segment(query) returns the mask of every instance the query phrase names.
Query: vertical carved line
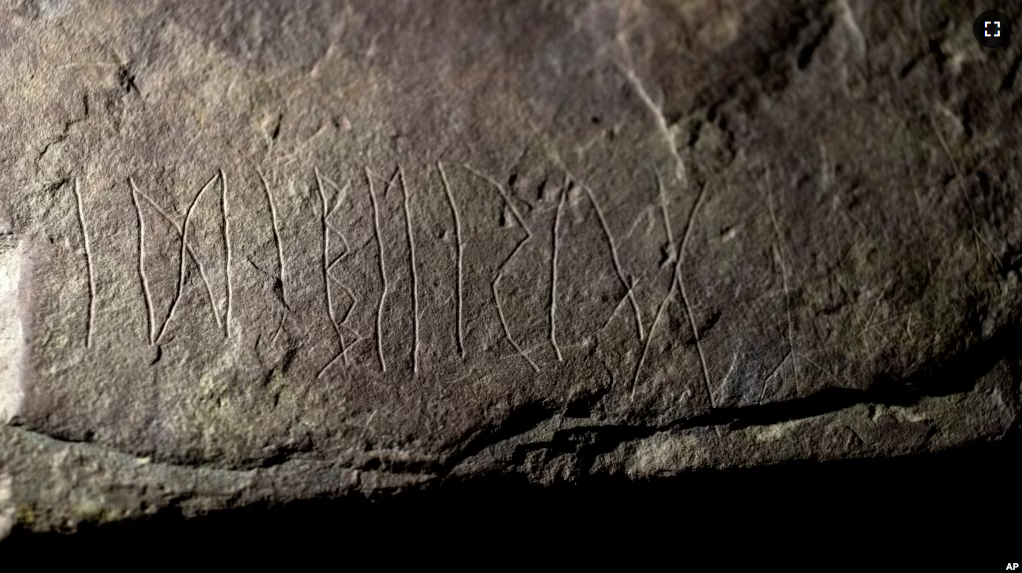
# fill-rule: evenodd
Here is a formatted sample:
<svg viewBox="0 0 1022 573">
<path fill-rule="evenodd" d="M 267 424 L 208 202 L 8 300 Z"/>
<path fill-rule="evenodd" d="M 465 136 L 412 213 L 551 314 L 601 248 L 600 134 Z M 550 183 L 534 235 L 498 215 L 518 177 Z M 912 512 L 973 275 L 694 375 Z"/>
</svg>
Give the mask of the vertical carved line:
<svg viewBox="0 0 1022 573">
<path fill-rule="evenodd" d="M 225 333 L 226 337 L 230 338 L 233 297 L 232 276 L 232 252 L 230 238 L 228 209 L 227 196 L 227 184 L 225 175 L 222 169 L 218 170 L 221 183 L 221 204 L 223 229 L 225 248 L 225 262 L 226 292 L 227 298 L 226 302 Z"/>
<path fill-rule="evenodd" d="M 384 250 L 380 225 L 379 210 L 372 176 L 368 167 L 365 167 L 365 174 L 368 184 L 374 219 L 374 226 L 379 258 L 379 265 L 382 284 L 382 290 L 378 305 L 376 322 L 377 342 L 378 354 L 382 373 L 387 371 L 386 363 L 383 350 L 382 333 L 382 315 L 389 286 L 384 257 Z"/>
<path fill-rule="evenodd" d="M 187 210 L 184 221 L 181 236 L 181 247 L 179 257 L 179 274 L 177 287 L 175 296 L 167 316 L 154 342 L 158 344 L 166 332 L 168 327 L 175 315 L 176 309 L 182 295 L 184 284 L 184 274 L 186 261 L 185 256 L 187 249 L 187 234 L 191 217 L 197 204 L 206 190 L 210 188 L 216 180 L 217 176 L 212 176 L 200 190 L 195 197 Z"/>
<path fill-rule="evenodd" d="M 154 324 L 155 320 L 151 294 L 147 277 L 145 273 L 145 252 L 144 248 L 145 240 L 145 226 L 138 200 L 139 191 L 132 178 L 129 177 L 129 182 L 131 189 L 132 200 L 136 211 L 139 228 L 138 250 L 139 254 L 138 261 L 138 270 L 147 312 L 149 343 L 151 347 L 155 342 Z"/>
<path fill-rule="evenodd" d="M 407 231 L 413 293 L 413 334 L 414 338 L 413 355 L 413 373 L 418 373 L 418 358 L 420 347 L 420 337 L 418 283 L 419 284 L 416 266 L 414 232 L 411 220 L 409 201 L 410 200 L 403 169 L 399 167 L 399 175 L 403 198 L 403 207 Z"/>
<path fill-rule="evenodd" d="M 562 354 L 556 339 L 557 284 L 558 254 L 558 242 L 560 222 L 561 215 L 568 190 L 568 182 L 566 180 L 561 192 L 555 216 L 552 233 L 551 287 L 550 296 L 550 311 L 549 324 L 550 332 L 550 342 L 556 353 L 558 361 L 563 362 Z"/>
<path fill-rule="evenodd" d="M 448 202 L 454 218 L 457 247 L 457 338 L 459 350 L 462 360 L 467 356 L 464 344 L 463 325 L 463 245 L 460 214 L 455 201 L 442 163 L 438 161 L 437 165 Z"/>
<path fill-rule="evenodd" d="M 88 320 L 87 327 L 86 346 L 91 348 L 93 339 L 96 298 L 96 287 L 89 234 L 84 215 L 83 201 L 80 189 L 80 182 L 76 176 L 74 183 L 74 191 L 77 207 L 77 211 L 83 242 L 88 275 L 89 291 Z"/>
<path fill-rule="evenodd" d="M 281 281 L 281 293 L 282 303 L 287 307 L 286 286 L 286 278 L 285 267 L 278 216 L 274 201 L 263 173 L 259 172 L 258 173 L 269 207 L 278 261 L 279 271 L 279 277 Z"/>
</svg>

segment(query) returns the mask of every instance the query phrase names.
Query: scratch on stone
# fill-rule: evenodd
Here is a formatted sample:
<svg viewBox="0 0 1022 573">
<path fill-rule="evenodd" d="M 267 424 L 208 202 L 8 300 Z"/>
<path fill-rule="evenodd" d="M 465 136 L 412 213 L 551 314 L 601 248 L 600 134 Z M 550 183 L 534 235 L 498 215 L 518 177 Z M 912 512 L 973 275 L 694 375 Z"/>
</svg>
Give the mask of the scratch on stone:
<svg viewBox="0 0 1022 573">
<path fill-rule="evenodd" d="M 93 337 L 95 316 L 96 294 L 96 284 L 95 280 L 90 240 L 84 215 L 83 201 L 80 189 L 80 183 L 78 178 L 75 178 L 73 190 L 76 198 L 77 210 L 84 248 L 87 268 L 89 287 L 89 295 L 88 318 L 86 342 L 86 346 L 91 348 Z"/>
<path fill-rule="evenodd" d="M 832 381 L 836 382 L 839 386 L 844 385 L 834 374 L 817 363 L 804 354 L 800 353 L 799 356 L 800 358 L 818 369 L 829 377 Z"/>
<path fill-rule="evenodd" d="M 186 212 L 182 230 L 182 236 L 180 253 L 179 258 L 180 263 L 179 268 L 179 278 L 175 296 L 167 316 L 155 340 L 157 344 L 163 337 L 168 327 L 175 315 L 176 309 L 182 295 L 184 284 L 185 257 L 187 241 L 187 233 L 191 217 L 197 204 L 206 190 L 210 188 L 216 180 L 218 176 L 212 176 L 196 195 Z"/>
<path fill-rule="evenodd" d="M 646 338 L 642 320 L 642 314 L 629 283 L 622 268 L 615 241 L 605 217 L 603 211 L 591 189 L 576 178 L 571 177 L 582 188 L 595 211 L 605 238 L 609 246 L 615 271 L 622 286 L 626 289 L 628 298 L 634 313 L 638 335 L 640 342 Z"/>
<path fill-rule="evenodd" d="M 591 204 L 596 212 L 602 231 L 610 249 L 615 271 L 621 284 L 626 290 L 626 296 L 631 304 L 635 317 L 637 332 L 640 342 L 645 339 L 644 327 L 642 319 L 642 314 L 634 294 L 634 278 L 630 280 L 626 278 L 621 265 L 614 239 L 601 207 L 591 189 L 579 178 L 573 175 L 565 163 L 555 151 L 549 158 L 562 170 L 569 179 L 582 188 Z M 618 308 L 611 315 L 611 319 L 616 315 Z M 535 126 L 532 131 L 536 131 Z"/>
<path fill-rule="evenodd" d="M 331 272 L 330 279 L 335 282 L 338 286 L 342 288 L 352 301 L 345 313 L 344 317 L 340 320 L 340 325 L 345 327 L 346 329 L 351 330 L 349 327 L 345 326 L 349 319 L 354 309 L 360 301 L 360 300 L 348 286 L 340 282 Z"/>
<path fill-rule="evenodd" d="M 378 413 L 378 409 L 374 409 L 372 413 L 368 417 L 365 423 L 364 427 L 366 431 L 369 431 L 370 427 L 370 425 L 377 414 Z"/>
<path fill-rule="evenodd" d="M 500 266 L 498 273 L 491 284 L 491 289 L 505 336 L 514 348 L 530 365 L 534 371 L 539 372 L 539 368 L 535 363 L 522 349 L 512 336 L 504 312 L 498 290 L 499 283 L 508 264 L 531 239 L 533 235 L 505 190 L 502 185 L 490 177 L 476 170 L 470 166 L 464 165 L 465 169 L 474 175 L 494 186 L 512 213 L 518 224 L 524 230 L 526 234 Z"/>
<path fill-rule="evenodd" d="M 691 305 L 683 279 L 683 274 L 680 269 L 686 251 L 687 245 L 693 226 L 693 219 L 705 196 L 707 186 L 704 185 L 697 200 L 695 207 L 690 215 L 678 254 L 678 271 L 675 276 L 694 338 L 703 373 L 705 388 L 711 407 L 715 407 L 713 396 L 710 385 L 710 380 L 708 368 Z"/>
<path fill-rule="evenodd" d="M 338 360 L 344 359 L 347 364 L 348 360 L 348 357 L 351 350 L 359 343 L 367 339 L 368 338 L 355 333 L 356 337 L 345 349 L 337 354 L 324 366 L 320 370 L 317 374 L 317 378 L 321 378 Z"/>
<path fill-rule="evenodd" d="M 793 355 L 792 351 L 790 349 L 781 360 L 774 368 L 769 375 L 765 377 L 761 388 L 761 392 L 758 403 L 762 404 L 769 381 L 778 374 L 783 366 Z"/>
<path fill-rule="evenodd" d="M 333 274 L 333 267 L 346 259 L 351 252 L 343 235 L 339 235 L 345 244 L 346 251 L 335 259 L 329 266 L 327 270 L 328 275 L 331 281 L 344 290 L 351 300 L 350 304 L 345 312 L 344 317 L 339 321 L 339 326 L 350 332 L 359 336 L 354 330 L 347 326 L 351 314 L 358 304 L 360 300 L 351 289 Z"/>
<path fill-rule="evenodd" d="M 199 270 L 200 276 L 206 290 L 212 313 L 216 322 L 218 328 L 223 328 L 223 323 L 221 318 L 219 309 L 214 299 L 211 286 L 208 279 L 204 266 L 192 248 L 190 244 L 186 243 L 186 249 L 188 254 Z M 135 194 L 142 197 L 165 221 L 173 227 L 180 239 L 183 233 L 180 225 L 150 197 L 136 186 L 132 178 L 129 178 L 129 182 L 133 189 L 133 199 L 136 203 L 136 207 L 140 222 L 140 230 L 144 225 L 142 222 L 141 212 L 137 204 Z M 150 340 L 150 344 L 154 343 L 151 332 Z M 150 305 L 151 312 L 151 303 L 146 302 Z"/>
<path fill-rule="evenodd" d="M 670 298 L 674 295 L 675 289 L 683 283 L 680 279 L 681 269 L 688 240 L 696 217 L 706 195 L 707 185 L 704 184 L 688 217 L 683 235 L 681 246 L 677 250 L 678 255 L 675 264 L 670 289 L 659 304 L 658 309 L 635 370 L 630 396 L 634 400 L 640 374 L 657 327 Z M 705 388 L 712 407 L 715 407 L 712 392 L 709 386 L 708 372 L 703 358 L 700 351 L 701 364 L 703 368 L 703 375 Z M 694 324 L 691 318 L 691 312 L 689 312 L 690 324 Z M 697 335 L 697 350 L 700 349 Z"/>
<path fill-rule="evenodd" d="M 320 137 L 327 132 L 328 125 L 325 123 L 320 125 L 316 132 L 304 141 L 295 147 L 290 153 L 275 160 L 275 164 L 281 168 L 286 167 L 296 160 Z M 270 149 L 268 149 L 267 156 L 269 156 Z"/>
<path fill-rule="evenodd" d="M 630 293 L 632 293 L 637 285 L 640 281 L 630 276 L 629 290 L 622 296 L 605 323 L 601 328 L 601 331 L 607 329 L 623 306 L 629 299 Z"/>
<path fill-rule="evenodd" d="M 739 346 L 739 351 L 736 351 L 733 355 L 733 359 L 728 371 L 722 380 L 717 391 L 717 395 L 721 395 L 724 391 L 729 380 L 731 375 L 735 368 L 739 354 L 741 344 Z"/>
<path fill-rule="evenodd" d="M 785 297 L 787 326 L 787 335 L 789 346 L 789 352 L 792 358 L 792 367 L 797 396 L 801 396 L 799 380 L 798 364 L 795 358 L 794 335 L 794 326 L 791 311 L 791 301 L 787 266 L 778 245 L 783 241 L 779 223 L 774 209 L 772 192 L 768 189 L 764 191 L 760 190 L 765 194 L 769 214 L 776 238 L 776 243 L 772 249 L 781 269 L 782 283 Z"/>
<path fill-rule="evenodd" d="M 959 182 L 959 186 L 969 210 L 973 234 L 976 241 L 977 259 L 980 259 L 979 246 L 981 243 L 995 263 L 1000 267 L 1001 263 L 987 239 L 980 233 L 975 210 L 970 196 L 966 188 L 964 176 L 956 160 L 953 155 L 947 142 L 932 117 L 928 113 L 928 118 L 941 146 L 953 168 Z"/>
</svg>

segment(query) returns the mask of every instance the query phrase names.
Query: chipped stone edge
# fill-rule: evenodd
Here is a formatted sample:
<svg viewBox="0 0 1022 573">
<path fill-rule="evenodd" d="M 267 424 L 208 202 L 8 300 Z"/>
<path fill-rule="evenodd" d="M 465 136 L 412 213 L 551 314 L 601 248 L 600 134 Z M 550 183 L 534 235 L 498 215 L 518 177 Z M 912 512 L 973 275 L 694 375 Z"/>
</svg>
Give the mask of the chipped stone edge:
<svg viewBox="0 0 1022 573">
<path fill-rule="evenodd" d="M 453 469 L 451 474 L 464 480 L 481 473 L 516 471 L 541 484 L 568 481 L 584 476 L 621 476 L 635 480 L 671 477 L 691 472 L 772 466 L 792 462 L 892 458 L 911 454 L 943 451 L 973 443 L 1003 438 L 1022 421 L 1011 368 L 1007 359 L 990 370 L 970 391 L 942 396 L 926 396 L 909 406 L 874 403 L 861 403 L 821 414 L 768 424 L 737 427 L 725 425 L 654 429 L 644 436 L 611 444 L 610 450 L 587 459 L 549 446 L 556 431 L 585 431 L 585 426 L 595 426 L 590 420 L 571 419 L 555 416 L 526 433 L 504 440 L 465 460 Z M 548 452 L 524 462 L 514 460 L 523 447 L 533 452 Z"/>
<path fill-rule="evenodd" d="M 4 538 L 10 534 L 14 527 L 16 522 L 16 508 L 13 498 L 12 485 L 13 479 L 8 475 L 0 472 L 0 539 Z"/>
<path fill-rule="evenodd" d="M 703 426 L 680 430 L 654 431 L 644 437 L 623 441 L 590 459 L 564 461 L 575 454 L 558 453 L 536 467 L 516 467 L 513 456 L 521 446 L 541 447 L 563 429 L 601 430 L 595 421 L 554 416 L 529 431 L 496 444 L 462 461 L 443 475 L 362 470 L 324 461 L 292 460 L 273 467 L 241 471 L 162 464 L 92 444 L 70 443 L 18 428 L 0 426 L 0 533 L 6 534 L 13 527 L 31 531 L 74 531 L 81 525 L 139 519 L 173 508 L 187 518 L 213 511 L 290 500 L 380 495 L 408 488 L 427 487 L 448 478 L 473 479 L 492 471 L 525 473 L 532 482 L 549 483 L 552 474 L 562 475 L 565 466 L 592 475 L 620 475 L 636 480 L 675 476 L 694 471 L 766 466 L 795 461 L 895 457 L 914 453 L 942 451 L 969 443 L 1000 438 L 1019 423 L 1019 410 L 1008 366 L 1003 362 L 966 393 L 922 398 L 912 406 L 860 404 L 815 416 L 735 429 L 724 426 Z"/>
<path fill-rule="evenodd" d="M 5 510 L 12 516 L 11 525 L 22 530 L 72 532 L 87 524 L 101 524 L 149 517 L 172 508 L 186 518 L 224 509 L 291 500 L 369 495 L 419 485 L 436 476 L 353 469 L 319 461 L 293 460 L 273 467 L 242 471 L 201 468 L 160 463 L 90 444 L 66 442 L 23 429 L 0 426 L 0 525 L 4 525 Z M 5 506 L 4 491 L 10 492 Z M 10 527 L 0 533 L 10 534 Z"/>
<path fill-rule="evenodd" d="M 751 426 L 718 434 L 713 428 L 696 428 L 679 432 L 659 432 L 649 437 L 619 445 L 615 450 L 598 458 L 593 469 L 613 474 L 623 473 L 632 479 L 646 479 L 694 471 L 748 467 L 761 467 L 799 461 L 826 461 L 874 458 L 893 458 L 917 453 L 945 451 L 965 444 L 1002 438 L 1018 421 L 1018 410 L 1003 399 L 1000 387 L 938 397 L 925 397 L 913 406 L 895 406 L 879 404 L 859 404 L 835 412 L 763 426 Z"/>
</svg>

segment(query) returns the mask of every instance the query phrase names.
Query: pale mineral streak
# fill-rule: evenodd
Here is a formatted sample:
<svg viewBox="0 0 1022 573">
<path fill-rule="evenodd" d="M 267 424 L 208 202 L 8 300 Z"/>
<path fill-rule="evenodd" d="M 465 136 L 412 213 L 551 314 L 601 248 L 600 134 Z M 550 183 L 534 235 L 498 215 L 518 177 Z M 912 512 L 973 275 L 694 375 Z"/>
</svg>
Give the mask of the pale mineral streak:
<svg viewBox="0 0 1022 573">
<path fill-rule="evenodd" d="M 0 238 L 0 422 L 9 423 L 19 411 L 24 395 L 21 378 L 21 372 L 24 344 L 24 335 L 21 322 L 19 298 L 21 277 L 22 255 L 16 243 Z"/>
</svg>

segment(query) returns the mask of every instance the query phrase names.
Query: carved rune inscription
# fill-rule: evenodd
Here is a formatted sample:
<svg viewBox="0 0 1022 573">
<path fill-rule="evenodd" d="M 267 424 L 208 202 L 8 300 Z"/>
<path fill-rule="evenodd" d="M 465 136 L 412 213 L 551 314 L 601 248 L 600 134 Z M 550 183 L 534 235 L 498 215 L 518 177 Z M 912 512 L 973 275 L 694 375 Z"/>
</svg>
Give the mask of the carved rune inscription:
<svg viewBox="0 0 1022 573">
<path fill-rule="evenodd" d="M 659 205 L 649 205 L 662 215 L 673 272 L 667 293 L 644 302 L 654 314 L 646 324 L 636 285 L 657 272 L 633 268 L 621 256 L 622 230 L 613 228 L 597 191 L 561 166 L 557 189 L 540 200 L 549 205 L 543 210 L 517 196 L 509 185 L 470 164 L 449 166 L 437 161 L 421 181 L 412 181 L 399 164 L 385 177 L 365 165 L 360 176 L 340 184 L 313 167 L 304 199 L 293 192 L 299 185 L 280 183 L 260 170 L 230 178 L 226 170 L 217 169 L 190 197 L 182 213 L 164 205 L 130 176 L 122 184 L 130 196 L 137 236 L 134 274 L 145 311 L 146 336 L 139 342 L 158 349 L 186 329 L 202 298 L 225 344 L 254 328 L 237 310 L 252 305 L 239 293 L 239 266 L 246 259 L 259 271 L 272 278 L 276 308 L 271 310 L 273 330 L 257 333 L 257 344 L 278 343 L 284 333 L 310 333 L 307 317 L 296 310 L 303 293 L 318 289 L 329 336 L 289 344 L 294 352 L 332 345 L 330 356 L 317 367 L 317 378 L 328 378 L 339 368 L 371 368 L 385 374 L 396 363 L 409 365 L 413 376 L 442 363 L 464 363 L 470 356 L 510 350 L 518 363 L 539 374 L 547 364 L 565 362 L 567 352 L 584 346 L 564 325 L 574 310 L 561 289 L 574 278 L 564 270 L 574 255 L 579 221 L 602 239 L 604 279 L 618 283 L 617 306 L 606 308 L 599 333 L 609 327 L 626 302 L 632 307 L 634 318 L 630 355 L 618 365 L 630 372 L 632 397 L 641 385 L 671 302 L 678 304 L 686 316 L 711 403 L 710 374 L 683 274 L 687 246 L 707 190 L 705 186 L 691 204 L 680 243 L 675 244 L 662 183 L 657 175 Z M 97 319 L 96 247 L 82 188 L 76 178 L 72 187 L 88 286 L 84 340 L 87 348 L 102 347 L 106 316 Z M 465 210 L 484 200 L 503 215 L 488 232 L 503 242 L 513 241 L 491 265 L 466 265 L 466 248 L 479 227 L 466 227 Z M 319 239 L 315 264 L 295 257 L 310 250 L 289 242 L 288 230 L 301 224 L 288 218 L 311 205 Z M 269 241 L 255 250 L 265 250 L 268 270 L 257 265 L 243 251 L 239 258 L 237 242 L 247 229 L 239 220 L 264 222 Z M 519 313 L 523 293 L 532 300 L 546 299 L 544 337 Z M 152 231 L 155 224 L 170 229 L 175 259 L 159 255 Z M 403 312 L 410 328 L 395 332 L 387 319 Z M 454 355 L 428 345 L 426 340 L 449 339 Z M 310 285 L 301 268 L 318 267 L 318 285 Z M 196 225 L 217 228 L 219 237 L 197 234 Z M 546 276 L 532 280 L 521 276 L 523 266 Z M 236 194 L 250 192 L 261 197 L 260 201 L 241 201 Z M 486 298 L 472 287 L 482 282 L 489 287 Z M 250 190 L 240 183 L 243 175 L 258 183 Z M 202 297 L 185 300 L 194 287 L 201 287 Z M 454 316 L 452 321 L 433 320 L 441 312 Z M 450 326 L 444 335 L 436 335 L 437 324 Z M 426 240 L 440 228 L 440 243 Z M 366 362 L 368 344 L 373 343 L 372 362 Z M 425 248 L 432 257 L 423 260 L 419 248 Z M 262 205 L 266 212 L 251 211 Z"/>
</svg>

